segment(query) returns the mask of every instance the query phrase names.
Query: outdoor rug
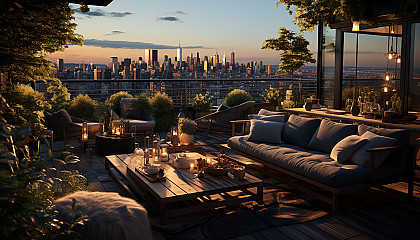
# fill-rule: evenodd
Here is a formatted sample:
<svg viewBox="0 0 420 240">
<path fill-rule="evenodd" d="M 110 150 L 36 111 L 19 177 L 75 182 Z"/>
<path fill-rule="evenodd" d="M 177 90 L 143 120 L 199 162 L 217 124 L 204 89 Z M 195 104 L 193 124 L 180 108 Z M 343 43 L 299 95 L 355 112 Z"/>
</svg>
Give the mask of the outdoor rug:
<svg viewBox="0 0 420 240">
<path fill-rule="evenodd" d="M 161 233 L 168 239 L 227 239 L 270 228 L 285 225 L 299 223 L 311 220 L 327 215 L 327 212 L 318 210 L 307 202 L 297 195 L 289 191 L 286 185 L 279 184 L 273 185 L 269 183 L 265 183 L 264 188 L 264 204 L 260 205 L 254 201 L 245 203 L 237 207 L 231 207 L 226 209 L 210 211 L 169 219 L 167 225 L 160 225 L 158 219 L 152 214 L 150 218 L 152 229 Z"/>
</svg>

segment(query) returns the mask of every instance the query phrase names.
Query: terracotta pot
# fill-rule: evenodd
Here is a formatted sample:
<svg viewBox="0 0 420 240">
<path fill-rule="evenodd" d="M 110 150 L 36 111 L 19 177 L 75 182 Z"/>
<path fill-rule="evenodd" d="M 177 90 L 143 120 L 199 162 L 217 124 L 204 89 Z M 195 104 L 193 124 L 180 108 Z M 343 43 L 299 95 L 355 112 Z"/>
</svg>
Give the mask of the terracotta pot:
<svg viewBox="0 0 420 240">
<path fill-rule="evenodd" d="M 187 145 L 192 144 L 192 143 L 194 139 L 194 135 L 190 135 L 185 133 L 182 133 L 179 138 L 181 144 L 183 145 Z"/>
</svg>

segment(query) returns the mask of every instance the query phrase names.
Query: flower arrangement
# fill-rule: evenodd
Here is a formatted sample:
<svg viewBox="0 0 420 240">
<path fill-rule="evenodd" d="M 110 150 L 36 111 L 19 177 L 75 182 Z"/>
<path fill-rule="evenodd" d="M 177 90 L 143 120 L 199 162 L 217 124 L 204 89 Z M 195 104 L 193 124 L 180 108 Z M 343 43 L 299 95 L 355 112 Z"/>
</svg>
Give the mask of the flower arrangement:
<svg viewBox="0 0 420 240">
<path fill-rule="evenodd" d="M 196 131 L 197 125 L 197 123 L 192 120 L 185 118 L 181 118 L 183 119 L 180 119 L 178 124 L 178 128 L 182 134 L 183 133 L 190 135 L 194 135 Z"/>
</svg>

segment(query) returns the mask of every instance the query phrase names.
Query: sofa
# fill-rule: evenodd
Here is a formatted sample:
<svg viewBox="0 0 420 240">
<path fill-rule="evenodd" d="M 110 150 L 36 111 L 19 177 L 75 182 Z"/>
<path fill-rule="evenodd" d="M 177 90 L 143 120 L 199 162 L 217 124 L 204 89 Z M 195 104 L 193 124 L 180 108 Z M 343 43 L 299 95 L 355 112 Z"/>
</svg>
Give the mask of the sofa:
<svg viewBox="0 0 420 240">
<path fill-rule="evenodd" d="M 121 112 L 119 117 L 117 116 L 113 117 L 114 113 L 110 114 L 112 118 L 121 118 L 129 122 L 130 127 L 132 130 L 134 126 L 137 133 L 146 133 L 153 132 L 155 125 L 155 121 L 154 119 L 147 110 L 140 111 L 136 108 L 136 104 L 137 98 L 121 98 Z"/>
<path fill-rule="evenodd" d="M 411 199 L 413 195 L 413 185 L 415 157 L 415 147 L 410 145 L 410 131 L 402 129 L 383 129 L 362 125 L 338 123 L 326 119 L 308 118 L 292 115 L 286 122 L 276 121 L 267 121 L 259 119 L 252 119 L 249 135 L 231 137 L 226 144 L 221 144 L 221 153 L 227 151 L 242 155 L 261 163 L 266 167 L 271 168 L 332 193 L 330 198 L 308 188 L 302 189 L 331 204 L 335 213 L 337 209 L 338 195 L 366 188 L 375 187 L 384 188 L 386 184 L 403 181 L 408 182 L 408 195 Z"/>
</svg>

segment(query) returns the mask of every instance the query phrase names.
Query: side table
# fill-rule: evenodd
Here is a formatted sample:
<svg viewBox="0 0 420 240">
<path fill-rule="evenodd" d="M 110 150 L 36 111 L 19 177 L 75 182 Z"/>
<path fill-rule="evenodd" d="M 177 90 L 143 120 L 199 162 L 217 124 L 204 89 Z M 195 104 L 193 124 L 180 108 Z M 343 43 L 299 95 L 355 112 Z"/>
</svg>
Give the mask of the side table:
<svg viewBox="0 0 420 240">
<path fill-rule="evenodd" d="M 135 144 L 135 137 L 131 135 L 123 136 L 108 135 L 104 135 L 96 134 L 96 141 L 95 146 L 96 154 L 100 155 L 101 156 L 114 155 L 128 153 L 132 153 L 134 152 Z"/>
</svg>

